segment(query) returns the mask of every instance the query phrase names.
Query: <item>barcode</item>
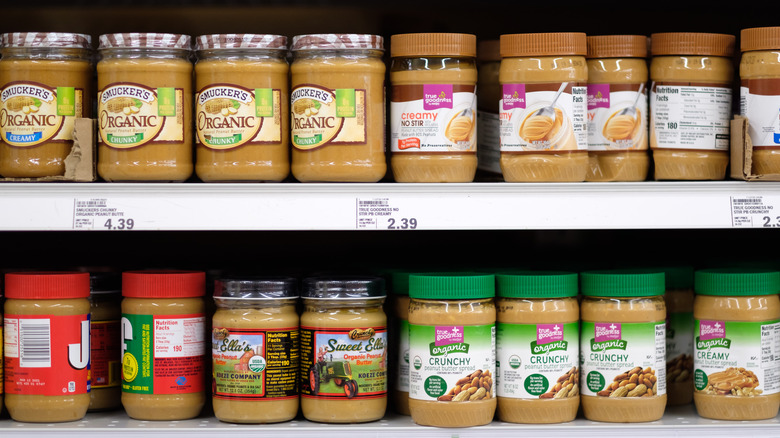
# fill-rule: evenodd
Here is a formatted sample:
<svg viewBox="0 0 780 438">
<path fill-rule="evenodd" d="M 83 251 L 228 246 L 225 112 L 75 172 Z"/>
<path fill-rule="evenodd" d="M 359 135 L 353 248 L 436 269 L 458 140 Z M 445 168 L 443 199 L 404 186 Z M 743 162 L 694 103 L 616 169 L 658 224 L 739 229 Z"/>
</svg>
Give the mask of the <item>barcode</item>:
<svg viewBox="0 0 780 438">
<path fill-rule="evenodd" d="M 47 319 L 19 319 L 20 367 L 36 368 L 43 367 L 51 367 L 51 354 L 50 321 Z"/>
<path fill-rule="evenodd" d="M 759 204 L 763 201 L 761 197 L 748 197 L 746 198 L 732 198 L 732 202 L 735 204 Z"/>
<path fill-rule="evenodd" d="M 361 206 L 366 205 L 387 205 L 390 203 L 386 200 L 359 200 L 357 204 Z"/>
</svg>

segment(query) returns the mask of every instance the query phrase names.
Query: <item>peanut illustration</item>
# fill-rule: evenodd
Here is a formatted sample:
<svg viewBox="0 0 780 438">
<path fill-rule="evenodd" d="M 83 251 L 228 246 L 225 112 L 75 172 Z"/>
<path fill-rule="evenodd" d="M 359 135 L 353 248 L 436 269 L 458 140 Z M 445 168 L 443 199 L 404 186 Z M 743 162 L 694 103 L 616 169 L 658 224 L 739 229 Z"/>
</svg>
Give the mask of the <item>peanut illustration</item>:
<svg viewBox="0 0 780 438">
<path fill-rule="evenodd" d="M 476 401 L 490 399 L 492 395 L 491 391 L 493 387 L 493 377 L 489 370 L 478 370 L 470 374 L 459 379 L 456 384 L 448 393 L 437 398 L 438 401 L 447 402 L 451 402 Z"/>
<path fill-rule="evenodd" d="M 119 97 L 107 101 L 106 106 L 107 110 L 112 113 L 117 113 L 121 112 L 127 115 L 136 113 L 140 111 L 140 109 L 137 105 L 138 101 L 130 97 Z"/>
<path fill-rule="evenodd" d="M 579 369 L 576 367 L 572 367 L 568 372 L 558 378 L 556 383 L 551 387 L 549 391 L 539 396 L 540 399 L 557 399 L 573 397 L 577 396 L 579 393 Z"/>
<path fill-rule="evenodd" d="M 763 394 L 763 390 L 758 389 L 759 381 L 755 373 L 742 367 L 730 367 L 725 370 L 708 375 L 708 386 L 699 392 L 707 394 L 741 396 L 755 396 Z"/>
<path fill-rule="evenodd" d="M 649 397 L 657 394 L 657 378 L 654 370 L 650 367 L 644 368 L 640 367 L 636 367 L 616 376 L 611 383 L 607 385 L 605 389 L 597 393 L 596 396 L 613 398 L 622 397 Z"/>
<path fill-rule="evenodd" d="M 667 362 L 667 382 L 682 382 L 692 380 L 693 360 L 692 355 L 682 354 Z"/>
</svg>

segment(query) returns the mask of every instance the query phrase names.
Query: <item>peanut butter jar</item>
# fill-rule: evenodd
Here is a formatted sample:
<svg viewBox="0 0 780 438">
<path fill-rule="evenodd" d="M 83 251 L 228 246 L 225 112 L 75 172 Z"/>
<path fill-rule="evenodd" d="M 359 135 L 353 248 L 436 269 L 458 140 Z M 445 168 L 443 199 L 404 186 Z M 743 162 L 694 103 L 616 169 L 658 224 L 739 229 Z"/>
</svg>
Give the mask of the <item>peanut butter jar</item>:
<svg viewBox="0 0 780 438">
<path fill-rule="evenodd" d="M 106 272 L 96 272 L 90 274 L 91 293 L 90 298 L 90 323 L 91 383 L 89 412 L 121 408 L 121 349 L 120 345 L 121 321 L 121 277 L 118 273 Z"/>
<path fill-rule="evenodd" d="M 587 91 L 588 71 L 585 56 L 587 52 L 586 37 L 585 33 L 535 33 L 504 35 L 500 37 L 501 66 L 499 76 L 502 92 L 499 108 L 500 116 L 501 168 L 506 182 L 576 182 L 585 180 L 588 168 L 587 143 Z"/>
<path fill-rule="evenodd" d="M 647 52 L 647 37 L 642 35 L 603 35 L 587 37 L 588 49 L 588 146 L 589 166 L 586 181 L 642 181 L 646 179 L 649 167 L 648 144 L 648 104 L 646 86 L 648 81 Z"/>
<path fill-rule="evenodd" d="M 472 182 L 477 168 L 477 100 L 476 35 L 445 33 L 393 34 L 390 49 L 392 59 L 390 77 L 392 86 L 390 110 L 391 150 L 391 165 L 394 178 L 396 182 Z"/>
<path fill-rule="evenodd" d="M 651 87 L 650 143 L 654 165 L 654 179 L 659 180 L 724 180 L 729 161 L 730 123 L 732 109 L 732 84 L 734 69 L 732 58 L 735 41 L 734 35 L 703 33 L 671 32 L 651 34 L 651 53 L 652 57 L 650 69 Z"/>
<path fill-rule="evenodd" d="M 289 175 L 289 66 L 287 62 L 287 38 L 279 35 L 249 34 L 217 34 L 196 37 L 196 53 L 195 76 L 196 174 L 202 180 L 208 182 L 280 182 Z"/>
<path fill-rule="evenodd" d="M 501 88 L 499 80 L 499 74 L 501 61 L 500 50 L 500 40 L 480 40 L 477 47 L 478 78 L 477 89 L 477 147 L 478 169 L 495 174 L 501 174 L 500 160 L 499 115 L 496 103 L 501 100 Z"/>
<path fill-rule="evenodd" d="M 90 36 L 74 33 L 40 32 L 3 33 L 0 66 L 0 175 L 7 177 L 18 177 L 29 178 L 65 175 L 65 159 L 71 152 L 73 145 L 73 131 L 76 118 L 92 117 L 92 49 Z"/>
<path fill-rule="evenodd" d="M 181 182 L 189 178 L 193 171 L 192 130 L 192 87 L 191 38 L 186 35 L 158 33 L 118 33 L 100 35 L 98 48 L 100 59 L 97 65 L 98 103 L 98 174 L 107 181 Z"/>
<path fill-rule="evenodd" d="M 666 369 L 668 406 L 682 405 L 691 403 L 693 399 L 693 361 L 694 325 L 693 314 L 694 292 L 693 288 L 694 274 L 693 268 L 689 266 L 672 266 L 663 268 L 665 276 L 666 290 L 664 298 L 667 310 L 666 355 L 667 360 Z"/>
<path fill-rule="evenodd" d="M 291 65 L 291 116 L 292 174 L 300 182 L 377 182 L 384 177 L 387 170 L 385 154 L 385 65 L 382 59 L 384 50 L 382 36 L 358 34 L 315 34 L 294 36 L 292 43 L 293 61 Z"/>
</svg>

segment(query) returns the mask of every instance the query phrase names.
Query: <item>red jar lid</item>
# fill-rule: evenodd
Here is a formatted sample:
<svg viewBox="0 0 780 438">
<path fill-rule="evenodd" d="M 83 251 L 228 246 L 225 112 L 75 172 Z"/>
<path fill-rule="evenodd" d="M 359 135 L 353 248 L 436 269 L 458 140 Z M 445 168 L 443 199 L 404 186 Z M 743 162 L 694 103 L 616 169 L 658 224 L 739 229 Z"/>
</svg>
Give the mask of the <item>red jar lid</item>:
<svg viewBox="0 0 780 438">
<path fill-rule="evenodd" d="M 139 271 L 127 271 L 122 273 L 122 293 L 124 297 L 147 298 L 180 298 L 201 297 L 205 295 L 205 272 L 182 270 L 141 270 Z"/>
<path fill-rule="evenodd" d="M 90 294 L 90 277 L 88 272 L 51 271 L 38 272 L 26 272 L 6 273 L 5 278 L 5 289 L 7 298 L 16 299 L 57 299 L 88 298 Z"/>
</svg>

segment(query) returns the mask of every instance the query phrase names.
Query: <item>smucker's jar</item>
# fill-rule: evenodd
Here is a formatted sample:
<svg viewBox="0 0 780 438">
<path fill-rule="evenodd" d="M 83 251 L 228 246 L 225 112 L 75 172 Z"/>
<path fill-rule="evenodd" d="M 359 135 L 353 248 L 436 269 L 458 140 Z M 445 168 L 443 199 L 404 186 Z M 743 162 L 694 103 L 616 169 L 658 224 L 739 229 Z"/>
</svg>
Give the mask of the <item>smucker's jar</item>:
<svg viewBox="0 0 780 438">
<path fill-rule="evenodd" d="M 501 55 L 500 82 L 503 89 L 500 104 L 501 167 L 506 182 L 576 182 L 585 180 L 588 167 L 587 144 L 587 91 L 588 71 L 585 56 L 587 52 L 585 33 L 535 33 L 500 35 Z"/>
<path fill-rule="evenodd" d="M 730 125 L 732 109 L 732 85 L 734 69 L 732 58 L 736 38 L 732 35 L 703 33 L 672 32 L 651 34 L 651 61 L 650 68 L 651 90 L 650 143 L 654 165 L 654 179 L 659 180 L 724 180 L 729 159 Z"/>
<path fill-rule="evenodd" d="M 73 132 L 75 119 L 92 117 L 93 78 L 91 52 L 91 36 L 82 34 L 49 32 L 3 33 L 0 63 L 0 87 L 2 116 L 0 120 L 0 175 L 7 177 L 42 177 L 63 175 L 65 171 L 65 158 L 70 154 L 73 144 Z"/>
<path fill-rule="evenodd" d="M 477 49 L 478 74 L 477 91 L 477 147 L 478 169 L 495 174 L 501 174 L 500 159 L 499 116 L 497 102 L 501 101 L 501 86 L 499 82 L 499 75 L 501 59 L 500 52 L 500 40 L 480 40 Z"/>
<path fill-rule="evenodd" d="M 196 37 L 196 51 L 195 78 L 196 174 L 202 180 L 208 182 L 239 182 L 243 181 L 276 182 L 284 180 L 289 175 L 289 66 L 287 62 L 287 40 L 286 36 L 257 34 L 217 34 Z"/>
<path fill-rule="evenodd" d="M 393 34 L 390 49 L 392 59 L 390 77 L 392 87 L 390 108 L 391 148 L 391 166 L 395 182 L 472 182 L 477 168 L 477 97 L 476 36 L 469 34 L 447 33 Z"/>
<path fill-rule="evenodd" d="M 694 293 L 693 289 L 694 271 L 691 266 L 673 266 L 664 268 L 666 289 L 664 298 L 667 310 L 666 350 L 667 406 L 681 405 L 691 403 L 693 399 L 693 364 L 694 326 L 693 313 Z"/>
<path fill-rule="evenodd" d="M 120 327 L 121 313 L 121 278 L 118 273 L 102 272 L 90 274 L 91 293 L 90 298 L 90 306 L 91 386 L 89 411 L 96 411 L 121 408 L 121 355 L 120 341 L 121 331 Z"/>
<path fill-rule="evenodd" d="M 301 182 L 377 182 L 383 178 L 387 169 L 385 154 L 385 64 L 382 59 L 384 50 L 382 36 L 357 34 L 316 34 L 294 36 L 291 47 L 293 59 L 291 66 L 291 115 L 292 175 Z"/>
<path fill-rule="evenodd" d="M 98 174 L 107 181 L 134 181 L 179 182 L 189 179 L 193 170 L 192 135 L 192 87 L 191 38 L 186 35 L 157 33 L 120 33 L 100 35 L 98 48 L 100 59 L 97 65 L 98 107 Z"/>
</svg>

